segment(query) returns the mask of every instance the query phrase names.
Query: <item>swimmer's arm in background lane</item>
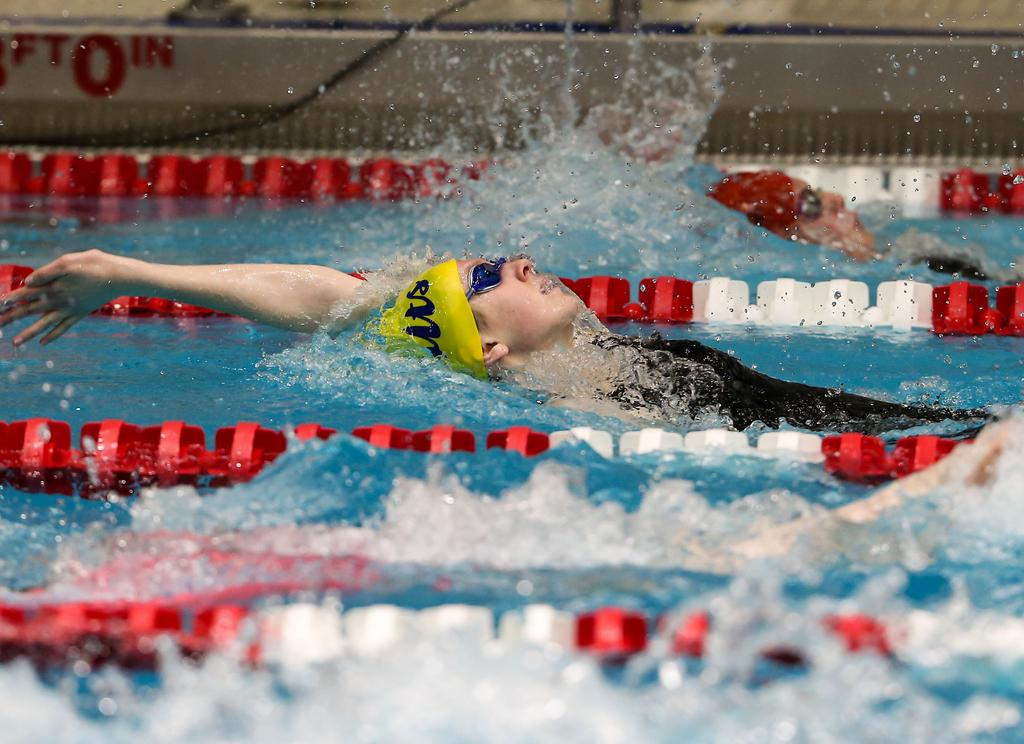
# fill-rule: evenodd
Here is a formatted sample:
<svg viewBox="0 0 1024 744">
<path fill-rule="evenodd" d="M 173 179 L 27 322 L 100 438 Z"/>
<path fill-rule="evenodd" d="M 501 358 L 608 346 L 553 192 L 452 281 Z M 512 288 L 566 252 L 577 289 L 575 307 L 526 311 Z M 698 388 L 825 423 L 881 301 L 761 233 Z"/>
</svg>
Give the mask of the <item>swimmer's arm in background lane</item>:
<svg viewBox="0 0 1024 744">
<path fill-rule="evenodd" d="M 23 317 L 40 316 L 14 338 L 16 346 L 41 334 L 44 345 L 56 339 L 81 319 L 115 297 L 126 295 L 154 296 L 203 306 L 288 330 L 307 332 L 316 331 L 328 322 L 331 309 L 340 302 L 350 301 L 363 282 L 354 277 L 324 266 L 273 264 L 201 265 L 192 266 L 157 264 L 93 250 L 66 255 L 37 270 L 27 278 L 26 286 L 7 295 L 0 306 L 0 328 Z"/>
<path fill-rule="evenodd" d="M 751 559 L 780 556 L 790 551 L 802 538 L 813 535 L 816 529 L 841 528 L 845 525 L 874 522 L 886 512 L 902 505 L 906 500 L 927 495 L 939 488 L 977 487 L 989 484 L 995 473 L 995 466 L 1010 439 L 1021 427 L 1013 421 L 1001 421 L 986 426 L 973 442 L 961 444 L 946 457 L 928 468 L 884 486 L 869 496 L 830 511 L 828 520 L 821 517 L 807 518 L 765 528 L 758 537 L 733 545 L 731 550 L 738 558 Z"/>
</svg>

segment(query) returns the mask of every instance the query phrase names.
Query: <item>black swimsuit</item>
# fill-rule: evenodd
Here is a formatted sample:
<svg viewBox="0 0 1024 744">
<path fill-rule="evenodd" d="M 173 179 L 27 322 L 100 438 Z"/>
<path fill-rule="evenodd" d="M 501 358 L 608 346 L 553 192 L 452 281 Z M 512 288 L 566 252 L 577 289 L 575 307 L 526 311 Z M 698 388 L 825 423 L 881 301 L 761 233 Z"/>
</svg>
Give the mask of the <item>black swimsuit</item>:
<svg viewBox="0 0 1024 744">
<path fill-rule="evenodd" d="M 979 267 L 966 260 L 952 257 L 928 257 L 921 260 L 933 271 L 953 275 L 965 280 L 986 281 L 990 279 L 987 273 Z"/>
<path fill-rule="evenodd" d="M 601 348 L 631 347 L 638 352 L 639 364 L 646 369 L 634 370 L 629 383 L 621 382 L 609 395 L 623 407 L 637 409 L 643 406 L 662 410 L 675 409 L 694 418 L 710 411 L 729 416 L 735 428 L 742 430 L 758 420 L 771 428 L 779 427 L 783 419 L 793 426 L 814 430 L 851 431 L 878 433 L 949 420 L 976 422 L 973 432 L 987 420 L 986 412 L 886 402 L 844 392 L 775 379 L 751 369 L 726 353 L 692 340 L 665 339 L 657 335 L 642 339 L 610 335 L 598 336 L 593 342 Z"/>
</svg>

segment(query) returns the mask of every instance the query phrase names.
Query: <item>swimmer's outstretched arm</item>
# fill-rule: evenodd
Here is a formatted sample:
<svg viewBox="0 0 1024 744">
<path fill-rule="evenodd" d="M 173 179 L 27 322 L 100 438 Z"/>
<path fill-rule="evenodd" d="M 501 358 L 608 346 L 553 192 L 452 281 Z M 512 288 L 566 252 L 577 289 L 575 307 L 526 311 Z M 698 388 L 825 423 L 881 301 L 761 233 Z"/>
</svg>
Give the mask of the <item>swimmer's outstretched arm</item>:
<svg viewBox="0 0 1024 744">
<path fill-rule="evenodd" d="M 830 525 L 839 528 L 845 523 L 861 524 L 875 521 L 887 511 L 897 507 L 909 499 L 926 495 L 941 486 L 980 486 L 989 483 L 993 476 L 995 465 L 1015 431 L 1010 421 L 1001 421 L 986 426 L 974 442 L 961 444 L 946 457 L 928 468 L 889 484 L 871 495 L 833 510 L 831 516 L 839 519 Z M 791 550 L 800 538 L 823 526 L 819 518 L 807 518 L 767 528 L 755 538 L 746 540 L 733 546 L 732 551 L 743 559 L 762 558 L 781 555 Z"/>
<path fill-rule="evenodd" d="M 362 281 L 342 272 L 318 265 L 258 264 L 217 265 L 165 265 L 92 250 L 65 255 L 33 272 L 27 279 L 26 285 L 0 300 L 0 328 L 23 317 L 40 316 L 13 339 L 17 346 L 43 333 L 41 344 L 52 342 L 87 315 L 115 297 L 126 295 L 155 296 L 203 306 L 288 330 L 307 332 L 316 331 L 328 322 L 331 309 L 340 302 L 351 300 Z"/>
</svg>

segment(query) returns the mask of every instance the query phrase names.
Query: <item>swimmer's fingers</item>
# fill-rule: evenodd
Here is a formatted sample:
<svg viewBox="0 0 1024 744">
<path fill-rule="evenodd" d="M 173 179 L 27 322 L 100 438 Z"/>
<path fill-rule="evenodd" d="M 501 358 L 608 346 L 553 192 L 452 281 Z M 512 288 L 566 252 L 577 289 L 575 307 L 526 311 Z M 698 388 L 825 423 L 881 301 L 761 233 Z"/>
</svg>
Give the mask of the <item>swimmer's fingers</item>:
<svg viewBox="0 0 1024 744">
<path fill-rule="evenodd" d="M 37 314 L 41 315 L 47 312 L 55 310 L 65 310 L 70 311 L 76 304 L 73 298 L 61 292 L 31 288 L 23 288 L 11 293 L 0 306 L 0 328 L 25 316 Z"/>
<path fill-rule="evenodd" d="M 11 306 L 25 303 L 43 296 L 43 290 L 38 288 L 31 288 L 23 286 L 0 297 L 0 310 L 5 310 Z"/>
<path fill-rule="evenodd" d="M 29 315 L 40 314 L 52 309 L 43 305 L 41 299 L 36 299 L 23 302 L 8 309 L 0 313 L 0 328 Z"/>
<path fill-rule="evenodd" d="M 19 346 L 37 336 L 49 327 L 57 325 L 65 319 L 65 314 L 58 311 L 50 311 L 23 330 L 13 339 L 13 345 Z"/>
<path fill-rule="evenodd" d="M 0 311 L 4 310 L 12 305 L 34 304 L 38 310 L 44 310 L 66 308 L 72 308 L 79 302 L 76 298 L 62 282 L 39 287 L 23 287 L 10 293 L 0 300 Z"/>
<path fill-rule="evenodd" d="M 68 316 L 59 322 L 40 339 L 41 345 L 46 345 L 52 342 L 61 336 L 74 325 L 81 320 L 83 316 Z"/>
<path fill-rule="evenodd" d="M 14 305 L 26 302 L 41 296 L 45 290 L 41 288 L 33 288 L 24 285 L 20 287 L 0 296 L 0 311 Z"/>
<path fill-rule="evenodd" d="M 24 300 L 29 293 L 24 287 L 17 289 L 9 292 L 0 296 L 0 313 Z"/>
</svg>

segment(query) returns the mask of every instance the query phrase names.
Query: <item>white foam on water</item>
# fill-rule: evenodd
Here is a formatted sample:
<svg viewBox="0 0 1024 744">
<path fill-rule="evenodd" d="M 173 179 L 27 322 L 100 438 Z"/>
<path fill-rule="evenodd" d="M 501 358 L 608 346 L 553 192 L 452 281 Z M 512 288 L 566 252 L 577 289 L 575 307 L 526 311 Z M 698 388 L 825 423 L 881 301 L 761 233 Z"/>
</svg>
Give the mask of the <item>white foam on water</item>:
<svg viewBox="0 0 1024 744">
<path fill-rule="evenodd" d="M 604 565 L 685 566 L 731 536 L 736 538 L 763 524 L 775 524 L 816 511 L 804 499 L 782 490 L 755 494 L 725 506 L 712 506 L 685 480 L 664 480 L 651 488 L 636 511 L 630 513 L 618 502 L 594 503 L 587 498 L 580 471 L 557 463 L 545 461 L 534 468 L 527 482 L 498 496 L 471 493 L 456 479 L 437 467 L 427 479 L 400 477 L 387 497 L 383 516 L 363 526 L 326 526 L 284 527 L 219 536 L 217 543 L 286 554 L 298 552 L 326 555 L 359 554 L 378 561 L 432 565 L 471 564 L 502 569 L 534 567 L 574 568 Z"/>
<path fill-rule="evenodd" d="M 252 582 L 292 581 L 316 586 L 319 581 L 336 580 L 357 590 L 365 578 L 353 556 L 374 564 L 412 564 L 430 567 L 465 565 L 505 571 L 521 569 L 586 569 L 601 566 L 629 566 L 727 572 L 746 562 L 729 551 L 732 542 L 754 536 L 766 527 L 821 513 L 822 509 L 782 489 L 753 494 L 726 505 L 712 505 L 684 480 L 666 480 L 653 485 L 632 513 L 616 502 L 595 503 L 588 498 L 580 471 L 556 462 L 543 462 L 534 468 L 527 482 L 500 495 L 474 494 L 438 465 L 425 479 L 398 477 L 379 516 L 359 525 L 261 525 L 257 516 L 248 525 L 232 521 L 245 512 L 244 501 L 221 512 L 207 512 L 192 489 L 149 493 L 132 506 L 133 530 L 68 539 L 52 566 L 49 597 L 143 597 L 214 591 Z"/>
</svg>

